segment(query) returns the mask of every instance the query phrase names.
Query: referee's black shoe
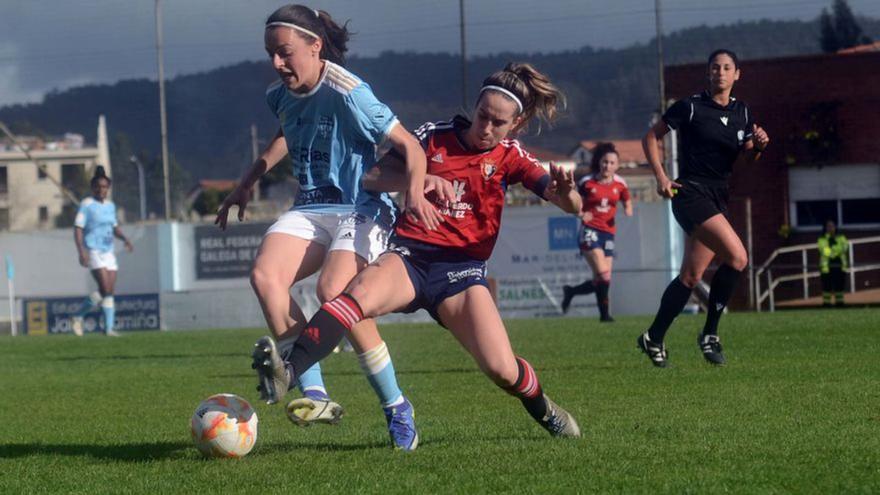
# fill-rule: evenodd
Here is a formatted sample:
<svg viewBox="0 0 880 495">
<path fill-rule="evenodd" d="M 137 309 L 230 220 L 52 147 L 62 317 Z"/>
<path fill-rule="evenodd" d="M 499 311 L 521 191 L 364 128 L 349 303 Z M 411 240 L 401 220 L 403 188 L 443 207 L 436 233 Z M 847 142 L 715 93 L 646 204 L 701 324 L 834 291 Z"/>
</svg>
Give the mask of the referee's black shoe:
<svg viewBox="0 0 880 495">
<path fill-rule="evenodd" d="M 668 354 L 664 344 L 658 344 L 649 340 L 647 332 L 644 333 L 637 338 L 637 347 L 648 356 L 654 366 L 664 368 L 668 366 L 667 360 Z"/>
<path fill-rule="evenodd" d="M 697 342 L 703 354 L 704 359 L 713 365 L 720 366 L 724 365 L 726 361 L 723 355 L 719 337 L 716 335 L 700 333 L 697 338 Z"/>
</svg>

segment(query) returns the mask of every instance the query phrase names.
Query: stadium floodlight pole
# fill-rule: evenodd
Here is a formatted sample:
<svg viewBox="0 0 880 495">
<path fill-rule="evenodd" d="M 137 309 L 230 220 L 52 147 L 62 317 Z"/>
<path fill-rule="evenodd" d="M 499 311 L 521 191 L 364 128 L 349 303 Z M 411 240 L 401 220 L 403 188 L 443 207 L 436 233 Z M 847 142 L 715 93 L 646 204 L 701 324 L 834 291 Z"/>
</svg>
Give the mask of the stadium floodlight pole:
<svg viewBox="0 0 880 495">
<path fill-rule="evenodd" d="M 461 62 L 461 74 L 462 110 L 466 110 L 468 107 L 467 90 L 467 69 L 466 46 L 465 19 L 464 0 L 459 0 L 460 14 L 460 40 Z"/>
<path fill-rule="evenodd" d="M 171 211 L 170 190 L 167 135 L 167 128 L 166 105 L 164 78 L 163 47 L 161 4 L 161 0 L 155 0 L 155 13 L 158 78 L 160 105 L 160 126 L 162 155 L 163 177 L 165 221 L 170 219 Z"/>
<path fill-rule="evenodd" d="M 51 175 L 45 165 L 40 163 L 32 156 L 27 148 L 11 131 L 4 122 L 0 122 L 0 129 L 23 153 L 28 160 L 34 163 L 38 170 L 44 174 L 60 191 L 64 195 L 75 205 L 79 203 L 79 200 L 74 193 L 67 188 L 59 181 Z"/>
<path fill-rule="evenodd" d="M 128 160 L 136 166 L 138 173 L 139 197 L 140 218 L 142 222 L 146 220 L 146 189 L 144 169 L 142 164 L 136 155 L 131 155 Z"/>
</svg>

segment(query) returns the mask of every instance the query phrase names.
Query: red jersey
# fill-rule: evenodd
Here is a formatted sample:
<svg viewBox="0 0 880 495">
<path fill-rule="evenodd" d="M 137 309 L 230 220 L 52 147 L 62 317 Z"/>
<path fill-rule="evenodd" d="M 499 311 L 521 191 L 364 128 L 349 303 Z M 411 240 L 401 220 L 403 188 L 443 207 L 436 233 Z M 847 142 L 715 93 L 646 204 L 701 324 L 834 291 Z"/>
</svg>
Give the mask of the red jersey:
<svg viewBox="0 0 880 495">
<path fill-rule="evenodd" d="M 421 224 L 413 222 L 408 215 L 401 216 L 395 227 L 395 234 L 437 246 L 445 246 L 478 260 L 485 260 L 489 258 L 494 247 L 499 230 L 506 189 L 509 185 L 520 183 L 541 197 L 550 181 L 550 176 L 533 157 L 522 148 L 518 141 L 505 139 L 489 151 L 481 152 L 469 151 L 459 139 L 457 132 L 462 133 L 472 124 L 463 116 L 457 116 L 450 122 L 427 123 L 414 132 L 425 151 L 427 159 L 427 173 L 446 179 L 453 184 L 456 196 L 452 203 L 438 201 L 434 191 L 427 194 L 427 199 L 433 202 L 445 219 L 435 231 L 429 231 Z"/>
<path fill-rule="evenodd" d="M 588 227 L 613 234 L 616 233 L 615 217 L 618 201 L 630 201 L 630 193 L 624 179 L 615 173 L 610 182 L 604 184 L 594 175 L 585 176 L 578 182 L 578 190 L 583 198 L 582 212 L 589 211 L 592 215 L 592 219 L 583 223 Z"/>
</svg>

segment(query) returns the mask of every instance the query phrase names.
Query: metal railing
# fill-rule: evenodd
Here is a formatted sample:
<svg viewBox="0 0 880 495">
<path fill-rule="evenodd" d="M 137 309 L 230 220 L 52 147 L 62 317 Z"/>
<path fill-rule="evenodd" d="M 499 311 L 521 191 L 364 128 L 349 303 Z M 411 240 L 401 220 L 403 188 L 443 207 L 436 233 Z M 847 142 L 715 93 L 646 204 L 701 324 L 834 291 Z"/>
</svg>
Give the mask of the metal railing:
<svg viewBox="0 0 880 495">
<path fill-rule="evenodd" d="M 820 276 L 820 271 L 809 271 L 810 266 L 807 261 L 809 251 L 818 249 L 816 243 L 811 243 L 780 248 L 774 251 L 755 273 L 754 280 L 754 292 L 755 296 L 754 307 L 760 312 L 764 301 L 768 301 L 768 307 L 771 312 L 775 311 L 775 289 L 782 283 L 801 280 L 803 288 L 803 299 L 809 298 L 809 280 Z M 850 284 L 850 292 L 855 292 L 855 277 L 856 273 L 880 269 L 880 264 L 869 264 L 857 265 L 855 255 L 855 246 L 880 242 L 880 236 L 874 236 L 848 240 L 849 258 L 849 266 L 848 273 Z M 799 273 L 780 276 L 774 278 L 771 266 L 779 255 L 797 252 L 801 252 L 801 263 L 799 267 Z M 761 291 L 762 274 L 766 274 L 766 290 Z M 799 265 L 786 265 L 786 268 L 797 267 Z"/>
</svg>

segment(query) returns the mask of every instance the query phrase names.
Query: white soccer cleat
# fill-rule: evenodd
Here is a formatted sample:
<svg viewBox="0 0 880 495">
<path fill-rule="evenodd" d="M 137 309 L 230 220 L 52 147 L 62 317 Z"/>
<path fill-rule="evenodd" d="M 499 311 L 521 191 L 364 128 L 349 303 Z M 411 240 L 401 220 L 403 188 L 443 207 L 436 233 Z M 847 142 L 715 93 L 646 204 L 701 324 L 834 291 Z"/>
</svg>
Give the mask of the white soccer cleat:
<svg viewBox="0 0 880 495">
<path fill-rule="evenodd" d="M 105 332 L 105 336 L 110 337 L 121 337 L 121 334 L 113 330 L 109 330 Z"/>
<path fill-rule="evenodd" d="M 581 436 L 581 432 L 577 423 L 573 416 L 545 395 L 543 396 L 547 406 L 547 412 L 545 416 L 539 423 L 554 437 L 566 437 L 577 438 Z"/>
<path fill-rule="evenodd" d="M 342 406 L 330 400 L 314 400 L 306 397 L 302 397 L 289 402 L 286 407 L 286 412 L 289 419 L 295 424 L 301 427 L 305 427 L 317 423 L 329 424 L 333 425 L 338 424 L 344 413 Z"/>
<path fill-rule="evenodd" d="M 79 337 L 82 337 L 84 333 L 83 328 L 83 317 L 79 316 L 74 316 L 71 323 L 71 327 L 74 334 Z"/>
<path fill-rule="evenodd" d="M 274 341 L 271 337 L 261 337 L 254 345 L 252 368 L 257 371 L 259 381 L 258 390 L 260 394 L 260 398 L 268 404 L 275 404 L 286 394 L 289 388 L 291 379 L 284 362 L 281 358 Z"/>
</svg>

